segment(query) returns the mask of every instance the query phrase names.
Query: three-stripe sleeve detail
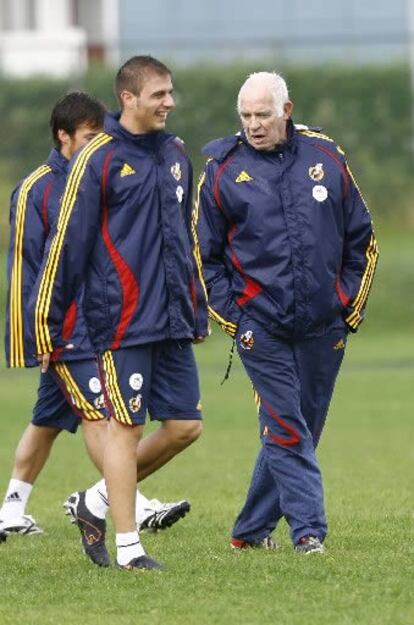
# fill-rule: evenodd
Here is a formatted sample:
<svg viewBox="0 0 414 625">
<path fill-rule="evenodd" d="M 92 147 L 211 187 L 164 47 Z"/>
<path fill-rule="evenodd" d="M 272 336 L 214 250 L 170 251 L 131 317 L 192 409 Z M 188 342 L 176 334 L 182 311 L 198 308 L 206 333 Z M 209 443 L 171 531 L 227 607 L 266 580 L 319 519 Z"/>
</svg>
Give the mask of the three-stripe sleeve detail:
<svg viewBox="0 0 414 625">
<path fill-rule="evenodd" d="M 84 174 L 88 161 L 97 150 L 112 140 L 112 137 L 105 133 L 101 133 L 81 150 L 75 162 L 67 181 L 57 224 L 57 231 L 54 237 L 41 281 L 35 309 L 35 327 L 37 351 L 38 355 L 53 352 L 53 346 L 50 335 L 48 323 L 48 318 L 54 283 L 68 223 L 70 219 L 77 195 L 80 183 Z"/>
<path fill-rule="evenodd" d="M 193 239 L 194 245 L 193 252 L 197 267 L 198 271 L 199 279 L 201 284 L 207 301 L 208 299 L 207 291 L 204 279 L 202 267 L 202 261 L 198 238 L 197 229 L 197 225 L 199 217 L 199 209 L 201 190 L 203 184 L 205 180 L 206 175 L 205 171 L 200 178 L 197 189 L 197 195 L 192 216 L 191 224 L 191 228 Z"/>
<path fill-rule="evenodd" d="M 50 165 L 43 165 L 38 168 L 23 182 L 18 195 L 16 208 L 15 225 L 15 237 L 13 259 L 11 274 L 10 287 L 9 316 L 10 314 L 10 367 L 25 367 L 24 347 L 23 308 L 23 295 L 22 291 L 23 279 L 23 247 L 28 194 L 36 182 L 44 176 L 52 171 Z"/>
<path fill-rule="evenodd" d="M 361 281 L 359 290 L 357 296 L 351 304 L 353 311 L 345 319 L 348 324 L 352 329 L 356 329 L 362 320 L 362 315 L 361 313 L 367 300 L 372 283 L 378 258 L 378 249 L 375 237 L 372 233 L 365 255 L 367 262 Z"/>
</svg>

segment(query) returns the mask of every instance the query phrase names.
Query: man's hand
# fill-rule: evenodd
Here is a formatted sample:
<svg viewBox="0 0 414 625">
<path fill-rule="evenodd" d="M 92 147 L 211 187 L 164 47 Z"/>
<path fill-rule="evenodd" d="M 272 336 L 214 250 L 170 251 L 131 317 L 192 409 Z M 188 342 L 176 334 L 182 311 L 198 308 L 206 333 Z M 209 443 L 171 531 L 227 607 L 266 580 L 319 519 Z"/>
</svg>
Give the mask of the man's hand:
<svg viewBox="0 0 414 625">
<path fill-rule="evenodd" d="M 41 373 L 46 373 L 49 367 L 50 359 L 51 355 L 50 353 L 46 353 L 38 356 L 38 360 L 41 368 Z"/>
<path fill-rule="evenodd" d="M 51 357 L 51 353 L 45 353 L 47 354 L 42 354 L 37 357 L 41 368 L 41 373 L 46 373 L 48 370 L 50 362 Z M 74 344 L 69 344 L 65 346 L 65 349 L 69 349 L 69 350 L 74 348 Z"/>
</svg>

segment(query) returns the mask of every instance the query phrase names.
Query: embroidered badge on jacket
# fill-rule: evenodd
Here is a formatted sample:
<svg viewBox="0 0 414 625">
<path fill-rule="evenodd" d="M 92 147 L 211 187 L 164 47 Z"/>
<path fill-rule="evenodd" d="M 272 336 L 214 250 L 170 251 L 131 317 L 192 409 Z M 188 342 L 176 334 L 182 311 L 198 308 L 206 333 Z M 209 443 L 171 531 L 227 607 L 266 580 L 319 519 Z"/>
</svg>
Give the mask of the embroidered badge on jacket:
<svg viewBox="0 0 414 625">
<path fill-rule="evenodd" d="M 240 173 L 236 179 L 235 182 L 237 183 L 248 182 L 253 180 L 253 178 L 244 170 L 240 172 Z"/>
<path fill-rule="evenodd" d="M 323 185 L 315 185 L 312 190 L 312 195 L 315 200 L 319 202 L 322 202 L 326 200 L 328 196 L 328 192 L 327 188 Z"/>
<path fill-rule="evenodd" d="M 131 175 L 136 173 L 135 171 L 129 164 L 125 163 L 121 169 L 120 174 L 121 177 L 123 177 Z"/>
<path fill-rule="evenodd" d="M 321 163 L 317 163 L 317 164 L 309 168 L 308 172 L 310 177 L 312 180 L 317 182 L 321 181 L 324 177 L 325 173 L 323 169 L 323 164 Z"/>
<path fill-rule="evenodd" d="M 175 164 L 171 166 L 170 171 L 172 175 L 177 182 L 181 180 L 182 174 L 180 164 L 181 163 L 177 162 Z"/>
</svg>

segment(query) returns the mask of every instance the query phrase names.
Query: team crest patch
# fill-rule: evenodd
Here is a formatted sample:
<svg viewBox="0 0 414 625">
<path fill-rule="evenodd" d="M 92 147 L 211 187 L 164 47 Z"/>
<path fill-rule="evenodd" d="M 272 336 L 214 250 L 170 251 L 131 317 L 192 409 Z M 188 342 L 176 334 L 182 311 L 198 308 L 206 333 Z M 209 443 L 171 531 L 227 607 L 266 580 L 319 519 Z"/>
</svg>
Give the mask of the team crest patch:
<svg viewBox="0 0 414 625">
<path fill-rule="evenodd" d="M 89 381 L 89 388 L 92 393 L 96 393 L 96 394 L 101 392 L 102 388 L 100 380 L 96 377 L 92 377 Z"/>
<path fill-rule="evenodd" d="M 177 162 L 175 164 L 171 166 L 170 171 L 172 175 L 177 182 L 181 180 L 182 174 L 180 164 L 181 163 Z"/>
<path fill-rule="evenodd" d="M 315 185 L 312 190 L 312 195 L 315 200 L 319 202 L 323 202 L 327 199 L 328 195 L 328 191 L 326 187 L 323 185 Z"/>
<path fill-rule="evenodd" d="M 269 432 L 269 429 L 267 425 L 264 428 L 262 435 L 264 436 L 268 436 Z"/>
<path fill-rule="evenodd" d="M 334 345 L 333 349 L 337 351 L 345 348 L 345 342 L 342 338 Z"/>
<path fill-rule="evenodd" d="M 94 404 L 95 408 L 99 410 L 105 408 L 105 401 L 103 393 L 96 398 L 94 400 Z"/>
<path fill-rule="evenodd" d="M 247 330 L 244 334 L 241 335 L 240 340 L 240 344 L 242 348 L 246 350 L 250 350 L 253 348 L 254 344 L 254 340 L 253 333 L 251 330 Z"/>
<path fill-rule="evenodd" d="M 139 394 L 134 397 L 132 397 L 129 401 L 129 407 L 131 411 L 131 412 L 135 413 L 139 411 L 141 407 L 142 401 L 142 396 Z"/>
<path fill-rule="evenodd" d="M 183 187 L 180 185 L 178 185 L 176 191 L 176 195 L 179 203 L 181 203 L 183 199 L 184 191 Z"/>
<path fill-rule="evenodd" d="M 129 379 L 129 384 L 132 389 L 136 391 L 140 390 L 143 384 L 143 377 L 141 373 L 136 372 L 136 373 L 131 374 L 130 378 Z"/>
<path fill-rule="evenodd" d="M 242 170 L 238 176 L 235 181 L 237 183 L 248 182 L 253 180 L 253 178 L 244 170 Z"/>
<path fill-rule="evenodd" d="M 312 180 L 317 182 L 321 181 L 324 177 L 325 173 L 323 169 L 323 165 L 322 163 L 318 163 L 315 165 L 310 167 L 308 171 L 309 175 Z"/>
<path fill-rule="evenodd" d="M 135 171 L 129 164 L 125 163 L 122 168 L 120 172 L 120 176 L 123 177 L 131 175 L 136 173 Z"/>
</svg>

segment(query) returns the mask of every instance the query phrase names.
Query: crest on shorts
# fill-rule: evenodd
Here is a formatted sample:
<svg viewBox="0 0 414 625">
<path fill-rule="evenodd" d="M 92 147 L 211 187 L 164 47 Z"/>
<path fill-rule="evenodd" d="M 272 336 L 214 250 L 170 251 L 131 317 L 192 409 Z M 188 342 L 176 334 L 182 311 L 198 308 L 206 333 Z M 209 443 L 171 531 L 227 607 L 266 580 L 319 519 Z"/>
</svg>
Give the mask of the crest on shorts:
<svg viewBox="0 0 414 625">
<path fill-rule="evenodd" d="M 94 400 L 94 405 L 96 409 L 100 410 L 104 408 L 105 408 L 105 401 L 103 393 L 96 398 Z"/>
<path fill-rule="evenodd" d="M 318 163 L 315 165 L 310 167 L 308 171 L 309 175 L 312 180 L 317 182 L 321 181 L 324 177 L 325 174 L 322 163 Z"/>
<path fill-rule="evenodd" d="M 96 377 L 92 377 L 89 381 L 89 388 L 91 392 L 96 393 L 96 394 L 101 392 L 102 388 L 100 380 Z"/>
<path fill-rule="evenodd" d="M 338 340 L 338 342 L 334 345 L 333 349 L 337 351 L 345 348 L 345 342 L 342 338 Z"/>
<path fill-rule="evenodd" d="M 181 163 L 177 162 L 175 164 L 171 166 L 170 171 L 172 175 L 177 182 L 181 180 L 182 174 L 180 164 Z"/>
<path fill-rule="evenodd" d="M 142 396 L 139 394 L 130 399 L 129 402 L 129 407 L 131 411 L 131 412 L 135 413 L 139 411 L 141 407 L 142 401 Z"/>
<path fill-rule="evenodd" d="M 129 384 L 131 388 L 135 391 L 139 391 L 141 388 L 143 384 L 143 377 L 141 373 L 137 372 L 134 372 L 129 378 Z"/>
<path fill-rule="evenodd" d="M 242 348 L 246 350 L 250 350 L 253 348 L 254 344 L 254 338 L 253 333 L 251 330 L 247 330 L 244 334 L 241 335 L 240 340 L 240 344 Z"/>
</svg>

